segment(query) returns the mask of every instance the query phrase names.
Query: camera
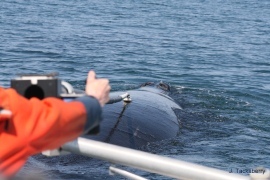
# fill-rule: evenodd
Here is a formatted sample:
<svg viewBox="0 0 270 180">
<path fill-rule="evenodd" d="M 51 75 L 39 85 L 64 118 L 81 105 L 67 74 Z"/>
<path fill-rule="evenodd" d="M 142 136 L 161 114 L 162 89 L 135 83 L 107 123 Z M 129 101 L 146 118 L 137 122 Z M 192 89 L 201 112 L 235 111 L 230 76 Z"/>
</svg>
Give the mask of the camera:
<svg viewBox="0 0 270 180">
<path fill-rule="evenodd" d="M 68 101 L 72 100 L 77 97 L 83 96 L 84 92 L 80 90 L 75 90 L 72 86 L 71 84 L 58 78 L 58 73 L 51 73 L 49 74 L 26 74 L 20 75 L 16 78 L 11 80 L 11 88 L 15 89 L 18 93 L 25 97 L 29 99 L 33 97 L 35 97 L 42 100 L 43 99 L 47 97 L 55 97 L 60 98 L 66 101 Z"/>
<path fill-rule="evenodd" d="M 39 99 L 43 99 L 47 97 L 56 97 L 60 98 L 61 90 L 61 80 L 57 78 L 57 74 L 56 73 L 53 73 L 49 74 L 42 75 L 36 74 L 29 74 L 21 75 L 17 78 L 11 80 L 11 88 L 15 89 L 18 93 L 25 97 L 29 99 L 32 97 L 35 97 Z"/>
</svg>

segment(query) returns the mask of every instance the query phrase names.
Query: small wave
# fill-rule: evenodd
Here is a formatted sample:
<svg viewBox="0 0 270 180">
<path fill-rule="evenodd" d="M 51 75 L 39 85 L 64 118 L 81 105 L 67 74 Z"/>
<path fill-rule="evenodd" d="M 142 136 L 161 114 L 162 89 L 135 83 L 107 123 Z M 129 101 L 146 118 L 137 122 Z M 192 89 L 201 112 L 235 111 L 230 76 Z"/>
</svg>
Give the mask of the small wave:
<svg viewBox="0 0 270 180">
<path fill-rule="evenodd" d="M 266 74 L 270 74 L 270 70 L 253 70 L 253 72 L 261 73 Z"/>
<path fill-rule="evenodd" d="M 7 52 L 16 53 L 18 53 L 30 55 L 41 55 L 45 57 L 49 57 L 47 56 L 51 57 L 52 56 L 61 57 L 61 53 L 49 51 L 35 50 L 19 49 L 9 49 L 11 50 L 7 50 Z"/>
</svg>

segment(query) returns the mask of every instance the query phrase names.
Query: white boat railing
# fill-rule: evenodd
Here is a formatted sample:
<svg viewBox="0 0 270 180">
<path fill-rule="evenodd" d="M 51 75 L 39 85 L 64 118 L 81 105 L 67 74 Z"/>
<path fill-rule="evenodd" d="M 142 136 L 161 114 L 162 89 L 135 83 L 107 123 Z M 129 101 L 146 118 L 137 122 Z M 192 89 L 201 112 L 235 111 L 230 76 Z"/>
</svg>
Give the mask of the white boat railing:
<svg viewBox="0 0 270 180">
<path fill-rule="evenodd" d="M 115 167 L 111 166 L 109 168 L 109 173 L 110 175 L 114 175 L 117 174 L 125 177 L 129 179 L 136 180 L 147 180 L 147 179 L 142 177 L 129 172 Z"/>
<path fill-rule="evenodd" d="M 249 176 L 244 176 L 239 174 L 231 173 L 221 170 L 200 165 L 179 160 L 149 153 L 137 150 L 127 148 L 105 143 L 83 138 L 79 138 L 76 140 L 68 143 L 62 146 L 62 150 L 77 154 L 83 155 L 111 162 L 112 163 L 131 167 L 169 177 L 179 179 L 192 179 L 197 180 L 199 179 L 204 180 L 208 179 L 225 180 L 234 180 L 265 179 L 269 179 L 270 175 L 268 170 L 264 173 L 256 173 Z M 133 174 L 117 168 L 110 167 L 110 172 L 113 173 L 120 174 L 131 179 L 139 179 Z M 52 151 L 43 154 L 52 155 L 59 155 Z M 143 177 L 140 178 L 144 179 Z"/>
</svg>

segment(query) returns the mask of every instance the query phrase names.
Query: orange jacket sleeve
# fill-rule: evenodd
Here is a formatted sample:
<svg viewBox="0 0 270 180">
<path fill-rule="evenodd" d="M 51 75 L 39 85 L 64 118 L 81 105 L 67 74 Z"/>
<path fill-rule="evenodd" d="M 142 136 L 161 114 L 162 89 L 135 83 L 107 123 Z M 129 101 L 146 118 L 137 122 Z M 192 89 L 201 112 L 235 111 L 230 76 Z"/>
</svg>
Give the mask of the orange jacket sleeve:
<svg viewBox="0 0 270 180">
<path fill-rule="evenodd" d="M 7 176 L 11 176 L 15 174 L 25 162 L 29 156 L 33 155 L 45 150 L 57 148 L 66 142 L 72 140 L 81 135 L 83 131 L 93 127 L 99 124 L 97 120 L 101 113 L 100 105 L 96 99 L 90 97 L 78 99 L 77 101 L 65 102 L 56 98 L 47 98 L 43 100 L 40 100 L 36 98 L 32 98 L 29 100 L 17 94 L 15 90 L 11 89 L 4 89 L 0 87 L 0 108 L 11 111 L 12 113 L 11 117 L 0 116 L 0 174 Z M 94 101 L 95 106 L 91 108 L 91 99 L 92 100 L 92 106 Z M 89 103 L 86 99 L 89 98 Z"/>
</svg>

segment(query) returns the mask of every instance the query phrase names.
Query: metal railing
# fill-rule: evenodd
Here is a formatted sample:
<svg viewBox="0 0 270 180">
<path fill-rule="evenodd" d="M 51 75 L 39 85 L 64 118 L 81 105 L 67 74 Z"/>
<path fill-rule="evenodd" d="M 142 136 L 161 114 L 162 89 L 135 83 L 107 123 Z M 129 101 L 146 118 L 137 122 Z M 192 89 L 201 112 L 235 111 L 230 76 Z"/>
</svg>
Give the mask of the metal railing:
<svg viewBox="0 0 270 180">
<path fill-rule="evenodd" d="M 150 172 L 155 173 L 169 177 L 179 179 L 199 179 L 204 180 L 208 179 L 225 180 L 238 180 L 261 179 L 269 179 L 269 171 L 263 174 L 253 174 L 250 176 L 245 176 L 224 171 L 213 168 L 208 167 L 171 158 L 162 156 L 127 148 L 105 143 L 83 138 L 79 138 L 76 140 L 68 143 L 62 146 L 62 150 L 77 154 L 83 155 L 111 162 L 112 163 L 131 167 Z M 139 179 L 138 176 L 123 170 L 112 167 L 110 167 L 110 172 L 113 173 L 120 174 L 131 179 Z M 51 154 L 47 152 L 47 155 L 60 155 L 50 150 Z M 139 177 L 143 179 L 143 177 Z"/>
</svg>

